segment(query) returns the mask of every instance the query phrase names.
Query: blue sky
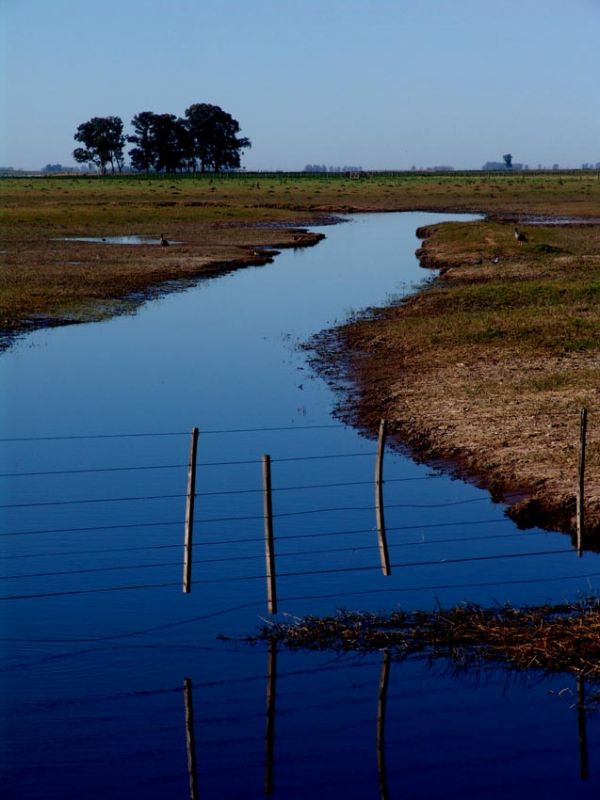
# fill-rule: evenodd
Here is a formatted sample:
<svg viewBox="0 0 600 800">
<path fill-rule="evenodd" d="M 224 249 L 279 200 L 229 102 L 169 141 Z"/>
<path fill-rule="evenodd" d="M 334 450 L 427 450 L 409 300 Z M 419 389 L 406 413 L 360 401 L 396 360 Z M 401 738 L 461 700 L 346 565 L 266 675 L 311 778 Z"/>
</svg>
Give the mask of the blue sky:
<svg viewBox="0 0 600 800">
<path fill-rule="evenodd" d="M 306 163 L 353 164 L 372 169 L 450 164 L 458 168 L 477 168 L 509 151 L 524 164 L 573 166 L 600 161 L 600 0 L 278 0 L 0 0 L 1 80 L 0 165 L 37 169 L 49 162 L 72 163 L 75 127 L 92 116 L 120 115 L 128 128 L 132 115 L 143 110 L 181 114 L 192 102 L 216 103 L 237 118 L 253 145 L 242 160 L 247 169 L 302 169 Z"/>
</svg>

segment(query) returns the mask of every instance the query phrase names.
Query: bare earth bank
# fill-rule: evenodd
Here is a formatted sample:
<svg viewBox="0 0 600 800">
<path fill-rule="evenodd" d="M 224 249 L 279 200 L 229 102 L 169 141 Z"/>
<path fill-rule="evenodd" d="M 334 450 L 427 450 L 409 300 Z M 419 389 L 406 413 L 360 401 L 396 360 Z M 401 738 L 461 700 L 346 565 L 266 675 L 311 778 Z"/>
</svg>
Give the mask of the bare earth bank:
<svg viewBox="0 0 600 800">
<path fill-rule="evenodd" d="M 339 416 L 374 435 L 381 418 L 386 418 L 398 447 L 406 448 L 420 460 L 440 465 L 490 490 L 494 498 L 508 503 L 508 513 L 523 527 L 538 526 L 573 533 L 575 529 L 575 494 L 577 485 L 580 409 L 585 406 L 589 412 L 586 485 L 586 546 L 594 547 L 600 524 L 600 336 L 600 229 L 592 224 L 525 228 L 528 242 L 516 242 L 512 225 L 495 220 L 477 223 L 446 223 L 418 231 L 425 243 L 417 252 L 423 266 L 441 269 L 436 283 L 396 306 L 369 310 L 362 318 L 318 336 L 311 342 L 315 366 L 339 389 Z"/>
</svg>

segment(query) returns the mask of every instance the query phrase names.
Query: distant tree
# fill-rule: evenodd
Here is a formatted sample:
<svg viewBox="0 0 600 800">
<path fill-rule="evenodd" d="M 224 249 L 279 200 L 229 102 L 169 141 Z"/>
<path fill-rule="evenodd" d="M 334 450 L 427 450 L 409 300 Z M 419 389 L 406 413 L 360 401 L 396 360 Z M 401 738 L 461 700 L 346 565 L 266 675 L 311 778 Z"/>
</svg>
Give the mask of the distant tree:
<svg viewBox="0 0 600 800">
<path fill-rule="evenodd" d="M 125 144 L 125 138 L 123 134 L 123 121 L 118 117 L 112 116 L 110 117 L 96 117 L 78 126 L 77 131 L 74 136 L 75 140 L 82 143 L 84 147 L 76 148 L 73 153 L 75 160 L 79 163 L 91 162 L 99 168 L 102 174 L 106 173 L 107 165 L 110 164 L 113 174 L 116 166 L 119 171 L 123 169 L 124 161 L 123 148 Z"/>
<path fill-rule="evenodd" d="M 135 115 L 131 123 L 136 134 L 128 136 L 128 142 L 138 145 L 129 152 L 133 169 L 141 171 L 155 170 L 159 171 L 174 172 L 184 169 L 191 169 L 193 160 L 192 138 L 188 130 L 186 121 L 171 114 L 158 114 L 147 111 Z"/>
<path fill-rule="evenodd" d="M 136 114 L 132 119 L 131 124 L 136 134 L 127 136 L 127 142 L 138 145 L 129 151 L 132 167 L 137 170 L 142 171 L 148 171 L 155 167 L 156 155 L 153 132 L 153 121 L 156 116 L 153 112 L 147 111 Z"/>
<path fill-rule="evenodd" d="M 189 127 L 187 119 L 177 118 L 177 144 L 179 151 L 182 167 L 189 171 L 195 171 L 196 163 L 194 137 Z"/>
<path fill-rule="evenodd" d="M 129 152 L 132 168 L 141 171 L 159 171 L 174 172 L 186 169 L 195 171 L 199 167 L 202 171 L 240 168 L 241 151 L 251 146 L 250 139 L 240 136 L 240 125 L 232 116 L 217 106 L 203 103 L 190 106 L 185 113 L 185 120 L 169 113 L 159 114 L 149 111 L 140 112 L 134 116 L 131 122 L 133 133 L 125 138 L 123 134 L 123 123 L 119 117 L 96 117 L 78 126 L 74 138 L 84 146 L 75 149 L 73 154 L 77 163 L 93 165 L 105 175 L 109 164 L 113 172 L 124 169 L 123 149 L 126 141 L 135 145 Z"/>
<path fill-rule="evenodd" d="M 507 169 L 510 169 L 512 166 L 512 161 L 513 157 L 512 154 L 508 153 L 502 156 L 504 162 Z"/>
<path fill-rule="evenodd" d="M 152 133 L 155 150 L 155 167 L 158 171 L 175 172 L 183 168 L 187 165 L 190 155 L 187 146 L 189 141 L 184 121 L 173 115 L 167 113 L 155 115 L 152 126 Z"/>
<path fill-rule="evenodd" d="M 240 154 L 243 149 L 251 147 L 251 141 L 245 137 L 238 137 L 240 126 L 237 120 L 218 106 L 204 103 L 190 105 L 185 112 L 187 127 L 191 138 L 193 154 L 193 169 L 198 162 L 202 172 L 212 169 L 217 172 L 223 169 L 234 169 L 240 167 Z"/>
</svg>

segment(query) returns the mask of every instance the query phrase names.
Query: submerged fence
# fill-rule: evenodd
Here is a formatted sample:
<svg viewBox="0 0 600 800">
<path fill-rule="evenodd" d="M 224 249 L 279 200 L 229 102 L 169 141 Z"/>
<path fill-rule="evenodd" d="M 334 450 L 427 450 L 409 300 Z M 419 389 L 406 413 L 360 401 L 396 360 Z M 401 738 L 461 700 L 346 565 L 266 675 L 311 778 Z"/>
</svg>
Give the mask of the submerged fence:
<svg viewBox="0 0 600 800">
<path fill-rule="evenodd" d="M 528 551 L 474 552 L 452 558 L 394 560 L 389 553 L 423 543 L 388 540 L 390 532 L 422 531 L 460 525 L 483 527 L 490 520 L 480 520 L 386 525 L 386 512 L 416 512 L 465 506 L 488 499 L 482 496 L 445 502 L 414 503 L 407 495 L 412 482 L 432 480 L 436 474 L 387 478 L 384 474 L 386 423 L 381 421 L 377 448 L 354 452 L 310 452 L 295 456 L 273 457 L 269 454 L 247 459 L 197 460 L 204 435 L 319 431 L 341 425 L 290 426 L 202 431 L 145 433 L 13 438 L 0 441 L 15 446 L 34 441 L 60 447 L 66 441 L 86 442 L 118 440 L 142 441 L 149 438 L 190 437 L 188 461 L 89 466 L 85 463 L 49 469 L 17 469 L 0 473 L 1 480 L 31 481 L 44 478 L 65 485 L 83 476 L 95 480 L 102 475 L 116 479 L 128 472 L 139 476 L 180 470 L 188 478 L 179 480 L 181 491 L 56 499 L 39 499 L 34 495 L 23 497 L 21 502 L 1 503 L 0 508 L 17 516 L 17 524 L 28 511 L 38 514 L 64 509 L 74 522 L 77 508 L 95 507 L 118 508 L 120 504 L 143 503 L 146 508 L 154 501 L 178 501 L 185 510 L 181 517 L 139 522 L 110 518 L 110 524 L 71 524 L 61 527 L 37 527 L 0 530 L 0 541 L 19 541 L 20 552 L 7 551 L 2 558 L 6 571 L 0 578 L 5 587 L 17 585 L 19 581 L 158 569 L 182 569 L 182 583 L 175 581 L 132 583 L 127 581 L 98 587 L 61 588 L 36 592 L 3 591 L 0 601 L 104 592 L 181 586 L 186 594 L 192 592 L 194 566 L 236 565 L 235 574 L 204 578 L 196 583 L 204 587 L 217 583 L 265 581 L 268 613 L 278 613 L 278 583 L 287 578 L 381 572 L 385 579 L 402 570 L 402 580 L 410 569 L 512 559 L 522 559 L 574 553 L 570 546 Z M 42 537 L 62 537 L 66 534 L 81 534 L 88 545 L 90 537 L 118 532 L 124 537 L 133 532 L 143 532 L 152 540 L 141 544 L 105 548 L 45 549 L 38 552 L 28 545 Z M 312 474 L 315 465 L 326 461 L 335 468 L 350 459 L 363 463 L 359 480 L 305 480 L 287 485 L 273 484 L 279 466 L 294 462 L 302 475 Z M 305 530 L 279 535 L 278 526 L 288 519 L 370 515 L 372 524 L 354 528 Z M 585 525 L 584 502 L 587 411 L 581 413 L 578 475 L 574 477 L 577 499 L 577 553 L 582 555 Z M 132 565 L 118 562 L 126 554 L 152 551 L 181 553 L 181 559 Z M 437 544 L 489 542 L 523 536 L 514 532 L 460 536 L 431 540 Z M 215 523 L 230 523 L 235 527 L 262 523 L 263 535 L 206 535 Z M 288 492 L 311 493 L 311 504 L 279 512 L 273 499 Z M 202 490 L 203 478 L 212 467 L 233 472 L 227 488 Z M 374 557 L 366 564 L 324 564 L 323 557 L 363 553 L 372 551 Z M 116 563 L 69 568 L 61 560 L 74 557 L 94 559 L 115 554 Z M 261 479 L 261 486 L 239 486 L 236 468 L 250 466 Z M 32 562 L 44 556 L 54 569 L 14 571 L 9 565 Z M 372 503 L 348 505 L 348 494 L 372 486 Z M 197 512 L 209 500 L 225 504 L 226 513 L 202 518 Z M 211 545 L 228 547 L 228 552 L 216 558 L 198 558 L 198 549 Z M 183 534 L 180 542 L 156 540 L 153 532 L 180 528 Z M 239 498 L 256 498 L 255 514 L 236 514 Z M 238 565 L 264 560 L 264 572 L 245 575 Z M 313 565 L 300 569 L 281 566 L 289 559 L 313 558 Z M 315 490 L 326 490 L 328 505 L 312 505 Z M 511 584 L 512 580 L 468 583 L 472 586 Z M 325 547 L 306 549 L 309 539 L 318 539 Z M 250 552 L 239 553 L 239 546 L 259 545 Z M 291 541 L 299 542 L 300 550 L 286 549 Z M 540 576 L 513 583 L 544 581 Z M 327 544 L 334 537 L 339 547 Z"/>
</svg>

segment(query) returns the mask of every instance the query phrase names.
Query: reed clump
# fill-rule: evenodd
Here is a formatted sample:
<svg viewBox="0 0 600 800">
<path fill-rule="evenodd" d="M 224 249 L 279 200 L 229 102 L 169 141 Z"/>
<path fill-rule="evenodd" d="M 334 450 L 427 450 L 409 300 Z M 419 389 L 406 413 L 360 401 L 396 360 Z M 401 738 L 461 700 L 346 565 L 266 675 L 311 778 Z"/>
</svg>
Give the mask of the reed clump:
<svg viewBox="0 0 600 800">
<path fill-rule="evenodd" d="M 409 612 L 395 611 L 385 615 L 341 610 L 328 617 L 309 616 L 289 622 L 275 622 L 264 625 L 250 641 L 275 641 L 293 649 L 349 651 L 365 652 L 386 649 L 398 657 L 419 654 L 452 658 L 462 665 L 473 665 L 488 662 L 504 663 L 519 669 L 534 669 L 549 672 L 568 672 L 584 676 L 594 681 L 600 681 L 600 598 L 587 598 L 574 603 L 517 608 L 509 605 L 488 608 L 472 604 L 467 604 L 448 609 Z"/>
</svg>

